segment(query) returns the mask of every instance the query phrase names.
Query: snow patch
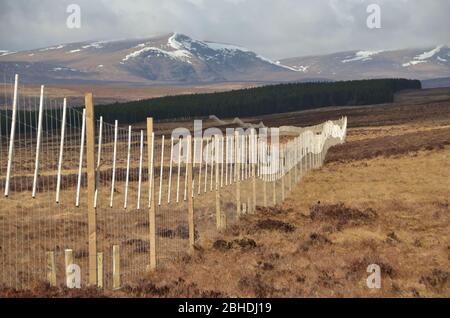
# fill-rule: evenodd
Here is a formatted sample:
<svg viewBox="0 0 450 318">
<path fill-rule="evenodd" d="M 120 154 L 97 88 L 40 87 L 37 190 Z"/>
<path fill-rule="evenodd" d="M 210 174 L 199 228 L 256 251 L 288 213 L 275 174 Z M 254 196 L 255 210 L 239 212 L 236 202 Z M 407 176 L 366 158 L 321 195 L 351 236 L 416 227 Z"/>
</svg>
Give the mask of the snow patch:
<svg viewBox="0 0 450 318">
<path fill-rule="evenodd" d="M 402 64 L 403 67 L 407 67 L 416 65 L 424 63 L 428 62 L 427 61 L 421 60 L 415 60 Z"/>
<path fill-rule="evenodd" d="M 267 58 L 260 55 L 256 55 L 257 58 L 265 62 L 279 67 L 282 68 L 297 72 L 304 72 L 303 70 L 299 69 L 289 66 L 283 64 L 282 65 L 280 61 L 273 61 Z"/>
<path fill-rule="evenodd" d="M 412 66 L 423 63 L 426 63 L 427 61 L 428 60 L 440 52 L 443 47 L 442 44 L 441 46 L 437 46 L 437 47 L 429 51 L 423 53 L 414 57 L 413 60 L 406 63 L 402 64 L 403 67 L 407 67 Z"/>
<path fill-rule="evenodd" d="M 15 53 L 17 52 L 12 52 L 5 50 L 0 50 L 0 56 L 5 56 L 10 55 Z"/>
<path fill-rule="evenodd" d="M 144 47 L 144 48 L 133 52 L 125 56 L 126 57 L 121 60 L 124 62 L 125 62 L 133 58 L 135 58 L 139 56 L 143 53 L 154 49 L 151 47 Z"/>
<path fill-rule="evenodd" d="M 97 41 L 99 42 L 94 42 L 90 44 L 83 46 L 82 45 L 82 49 L 87 49 L 92 48 L 99 49 L 104 48 L 104 44 L 108 43 L 109 42 L 111 41 Z"/>
<path fill-rule="evenodd" d="M 66 46 L 62 45 L 58 45 L 58 46 L 49 47 L 41 49 L 38 51 L 42 52 L 54 50 L 58 50 L 63 48 Z"/>
<path fill-rule="evenodd" d="M 77 70 L 72 68 L 60 67 L 56 67 L 51 70 L 55 72 L 66 71 L 77 72 Z"/>
<path fill-rule="evenodd" d="M 440 52 L 440 51 L 443 47 L 444 46 L 439 46 L 432 50 L 419 55 L 414 58 L 416 60 L 424 60 L 428 59 L 432 57 L 436 54 Z"/>
<path fill-rule="evenodd" d="M 309 68 L 309 66 L 298 65 L 294 65 L 289 67 L 298 72 L 300 72 L 307 73 Z M 277 63 L 279 63 L 278 61 Z"/>
<path fill-rule="evenodd" d="M 170 58 L 177 60 L 182 60 L 180 61 L 191 63 L 188 58 L 192 57 L 191 53 L 187 51 L 184 50 L 168 51 L 158 48 L 154 47 L 144 47 L 144 48 L 136 51 L 129 54 L 123 59 L 122 58 L 122 63 L 134 58 L 135 58 L 146 52 L 153 52 L 158 57 L 162 55 L 167 56 Z"/>
<path fill-rule="evenodd" d="M 372 57 L 379 54 L 383 52 L 382 50 L 378 50 L 378 51 L 357 51 L 353 57 L 348 57 L 347 59 L 343 60 L 342 59 L 342 63 L 347 63 L 357 61 L 367 61 L 372 60 Z"/>
<path fill-rule="evenodd" d="M 205 42 L 203 43 L 211 49 L 217 51 L 219 50 L 235 51 L 249 52 L 251 51 L 246 48 L 233 45 L 219 43 L 211 42 Z"/>
</svg>

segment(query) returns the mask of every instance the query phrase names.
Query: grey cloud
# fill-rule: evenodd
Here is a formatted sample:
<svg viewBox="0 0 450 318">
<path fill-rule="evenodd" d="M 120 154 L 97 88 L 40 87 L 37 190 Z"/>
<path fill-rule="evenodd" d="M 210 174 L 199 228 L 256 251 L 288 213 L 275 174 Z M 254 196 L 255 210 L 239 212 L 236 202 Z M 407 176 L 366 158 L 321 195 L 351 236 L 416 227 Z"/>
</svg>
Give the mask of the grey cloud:
<svg viewBox="0 0 450 318">
<path fill-rule="evenodd" d="M 88 40 L 147 37 L 174 31 L 187 34 L 195 38 L 236 44 L 247 47 L 271 58 L 279 58 L 315 54 L 322 54 L 351 49 L 389 49 L 411 47 L 423 47 L 450 43 L 450 20 L 447 15 L 450 10 L 450 2 L 445 0 L 424 1 L 420 0 L 225 0 L 87 0 L 0 0 L 0 49 L 17 50 L 29 49 L 63 43 Z M 382 9 L 382 30 L 369 30 L 366 26 L 366 6 L 372 3 L 378 3 Z M 82 28 L 78 30 L 66 29 L 65 22 L 67 17 L 66 6 L 72 3 L 80 4 L 82 11 Z"/>
</svg>

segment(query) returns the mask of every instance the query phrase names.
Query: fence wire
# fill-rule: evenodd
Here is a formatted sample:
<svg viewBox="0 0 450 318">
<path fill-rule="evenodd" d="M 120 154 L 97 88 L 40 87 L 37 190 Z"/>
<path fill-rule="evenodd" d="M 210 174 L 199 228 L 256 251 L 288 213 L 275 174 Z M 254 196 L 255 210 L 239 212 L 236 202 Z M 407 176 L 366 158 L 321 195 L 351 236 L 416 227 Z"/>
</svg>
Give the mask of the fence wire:
<svg viewBox="0 0 450 318">
<path fill-rule="evenodd" d="M 321 167 L 329 147 L 345 141 L 347 122 L 346 118 L 312 127 L 283 127 L 279 129 L 239 130 L 233 134 L 218 134 L 195 136 L 161 135 L 117 123 L 107 123 L 101 118 L 95 121 L 95 192 L 94 201 L 97 223 L 96 235 L 99 269 L 104 288 L 115 289 L 114 276 L 119 270 L 120 284 L 132 284 L 150 271 L 151 247 L 151 218 L 149 212 L 152 200 L 155 205 L 155 245 L 157 266 L 163 266 L 175 258 L 188 252 L 191 246 L 188 208 L 191 197 L 194 203 L 194 244 L 202 244 L 213 238 L 218 231 L 238 221 L 241 215 L 257 212 L 257 206 L 272 206 L 282 202 L 307 171 Z M 27 89 L 18 83 L 18 78 L 4 78 L 0 112 L 0 242 L 0 286 L 17 289 L 29 288 L 40 282 L 49 282 L 53 285 L 67 285 L 68 265 L 75 264 L 80 268 L 82 286 L 88 285 L 89 247 L 88 192 L 86 130 L 86 110 L 72 107 L 70 100 L 48 97 L 43 86 L 39 97 L 20 93 Z M 190 160 L 192 160 L 192 192 L 188 193 L 189 177 Z M 114 246 L 118 252 L 119 268 L 115 262 Z M 274 133 L 282 131 L 282 137 Z"/>
</svg>

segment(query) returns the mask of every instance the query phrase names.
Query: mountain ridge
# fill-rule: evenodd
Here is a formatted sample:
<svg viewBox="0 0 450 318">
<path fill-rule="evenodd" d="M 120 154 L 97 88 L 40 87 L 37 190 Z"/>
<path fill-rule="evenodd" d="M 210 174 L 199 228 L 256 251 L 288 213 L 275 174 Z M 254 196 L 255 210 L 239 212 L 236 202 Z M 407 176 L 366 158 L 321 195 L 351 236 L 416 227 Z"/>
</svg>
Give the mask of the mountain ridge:
<svg viewBox="0 0 450 318">
<path fill-rule="evenodd" d="M 357 50 L 321 55 L 313 55 L 283 59 L 274 61 L 248 49 L 237 45 L 197 40 L 181 33 L 171 33 L 146 39 L 129 39 L 90 41 L 52 45 L 54 46 L 18 52 L 0 51 L 0 71 L 4 73 L 20 73 L 24 82 L 110 82 L 144 84 L 189 84 L 223 82 L 250 82 L 254 81 L 271 83 L 278 82 L 322 80 L 342 80 L 372 78 L 413 78 L 423 80 L 450 77 L 450 50 L 448 46 L 442 45 L 430 48 L 391 50 Z"/>
</svg>

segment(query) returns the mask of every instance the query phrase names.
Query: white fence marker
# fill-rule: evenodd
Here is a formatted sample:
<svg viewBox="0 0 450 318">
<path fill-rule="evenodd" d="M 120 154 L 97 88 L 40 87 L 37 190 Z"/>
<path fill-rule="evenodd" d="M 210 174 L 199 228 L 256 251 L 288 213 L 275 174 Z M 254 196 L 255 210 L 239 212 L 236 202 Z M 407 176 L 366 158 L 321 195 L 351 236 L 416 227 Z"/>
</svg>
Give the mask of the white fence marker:
<svg viewBox="0 0 450 318">
<path fill-rule="evenodd" d="M 151 208 L 152 200 L 154 200 L 153 194 L 154 192 L 154 151 L 155 145 L 154 140 L 155 142 L 155 135 L 153 131 L 152 133 L 151 140 L 150 159 L 150 168 L 148 173 L 149 175 L 149 196 L 148 207 Z M 147 146 L 150 147 L 150 145 Z"/>
<path fill-rule="evenodd" d="M 63 106 L 62 122 L 61 131 L 60 150 L 59 155 L 58 166 L 57 181 L 56 198 L 56 202 L 59 203 L 60 201 L 61 177 L 63 158 L 64 147 L 65 135 L 66 126 L 67 106 L 67 101 L 64 97 Z"/>
<path fill-rule="evenodd" d="M 76 199 L 76 207 L 79 207 L 80 203 L 80 192 L 81 186 L 82 170 L 83 166 L 84 150 L 85 140 L 86 120 L 86 111 L 87 110 L 83 109 L 82 122 L 82 130 L 81 134 L 80 151 L 79 163 L 78 178 L 77 184 Z"/>
<path fill-rule="evenodd" d="M 41 150 L 42 128 L 44 100 L 44 86 L 41 86 L 39 107 L 38 120 L 37 141 L 36 146 L 35 165 L 33 182 L 32 197 L 34 198 L 36 197 L 37 183 L 38 176 L 39 170 L 40 150 Z"/>
<path fill-rule="evenodd" d="M 203 157 L 203 145 L 204 141 L 202 136 L 199 140 L 200 140 L 200 149 L 199 168 L 199 172 L 198 177 L 199 175 L 198 182 L 198 195 L 202 194 L 201 193 L 201 187 L 202 175 Z"/>
<path fill-rule="evenodd" d="M 114 194 L 115 190 L 116 168 L 117 150 L 118 132 L 118 122 L 117 120 L 115 121 L 114 136 L 113 156 L 112 179 L 111 184 L 110 204 L 111 209 L 113 206 Z"/>
<path fill-rule="evenodd" d="M 164 152 L 164 147 L 165 137 L 163 134 L 162 138 L 161 155 L 160 174 L 160 181 L 159 192 L 158 205 L 161 206 L 162 192 L 163 180 L 163 176 Z"/>
<path fill-rule="evenodd" d="M 208 179 L 208 167 L 209 155 L 210 151 L 209 149 L 210 145 L 208 140 L 210 139 L 208 137 L 206 140 L 205 152 L 206 150 L 205 167 L 205 178 L 204 193 L 208 192 L 207 191 Z"/>
<path fill-rule="evenodd" d="M 179 195 L 180 183 L 181 165 L 181 142 L 182 144 L 181 138 L 179 138 L 178 143 L 178 158 L 177 175 L 177 185 L 176 198 L 176 202 L 179 203 Z"/>
<path fill-rule="evenodd" d="M 9 147 L 8 157 L 7 170 L 5 189 L 5 197 L 9 197 L 10 182 L 12 166 L 12 160 L 14 149 L 15 134 L 16 126 L 17 109 L 17 105 L 18 85 L 19 77 L 16 73 L 15 78 L 14 91 L 12 116 L 11 127 Z"/>
<path fill-rule="evenodd" d="M 97 157 L 96 174 L 96 184 L 94 198 L 94 208 L 97 208 L 98 194 L 98 187 L 100 186 L 99 181 L 99 171 L 101 163 L 102 148 L 103 140 L 103 118 L 102 116 L 100 117 L 99 126 L 98 149 Z"/>
<path fill-rule="evenodd" d="M 127 155 L 127 159 L 126 178 L 125 188 L 124 203 L 124 209 L 127 209 L 128 205 L 128 195 L 130 170 L 131 152 L 132 129 L 132 128 L 130 125 L 128 128 L 128 140 Z"/>
<path fill-rule="evenodd" d="M 168 197 L 167 202 L 170 203 L 171 195 L 172 176 L 173 162 L 173 156 L 174 148 L 173 150 L 174 144 L 174 139 L 175 138 L 171 137 L 171 146 L 169 162 L 170 168 L 169 168 L 168 193 Z"/>
<path fill-rule="evenodd" d="M 189 153 L 189 149 L 191 145 L 187 143 L 189 142 L 188 138 L 183 138 L 183 142 L 185 143 L 185 150 L 186 150 L 184 154 L 185 160 L 185 174 L 184 193 L 184 201 L 188 200 L 187 199 L 187 195 L 188 177 L 187 179 L 188 173 L 188 159 L 190 154 Z"/>
<path fill-rule="evenodd" d="M 143 164 L 144 144 L 144 132 L 145 131 L 141 130 L 140 141 L 140 151 L 139 166 L 138 185 L 138 189 L 137 206 L 137 210 L 140 210 L 141 193 L 142 183 L 142 174 Z"/>
</svg>

